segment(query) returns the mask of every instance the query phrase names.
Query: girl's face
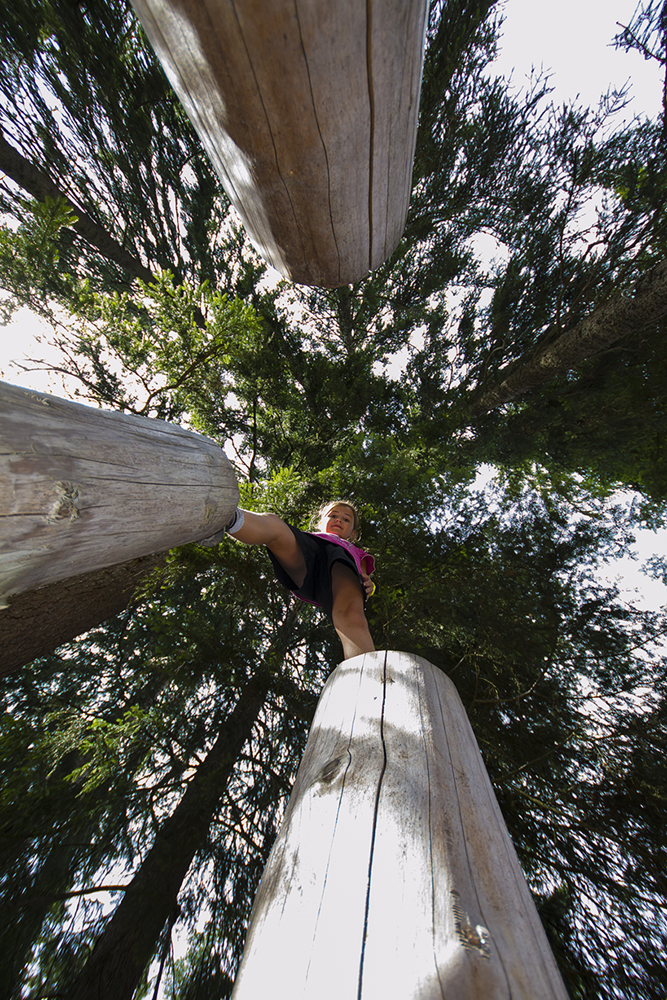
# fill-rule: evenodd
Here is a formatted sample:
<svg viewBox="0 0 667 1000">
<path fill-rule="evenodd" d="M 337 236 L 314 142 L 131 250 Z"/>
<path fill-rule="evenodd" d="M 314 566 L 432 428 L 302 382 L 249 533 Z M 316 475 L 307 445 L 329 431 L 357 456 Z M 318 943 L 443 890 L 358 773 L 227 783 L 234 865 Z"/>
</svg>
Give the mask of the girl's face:
<svg viewBox="0 0 667 1000">
<path fill-rule="evenodd" d="M 352 509 L 342 504 L 335 504 L 323 515 L 320 530 L 326 533 L 333 534 L 346 539 L 350 539 L 355 534 L 354 527 L 355 518 Z"/>
</svg>

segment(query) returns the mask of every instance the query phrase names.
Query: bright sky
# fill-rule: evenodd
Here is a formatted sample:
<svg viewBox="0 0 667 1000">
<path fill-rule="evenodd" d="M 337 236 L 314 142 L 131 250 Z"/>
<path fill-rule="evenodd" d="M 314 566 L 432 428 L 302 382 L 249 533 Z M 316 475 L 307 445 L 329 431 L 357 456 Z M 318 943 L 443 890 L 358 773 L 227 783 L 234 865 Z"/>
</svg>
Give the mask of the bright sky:
<svg viewBox="0 0 667 1000">
<path fill-rule="evenodd" d="M 631 20 L 637 4 L 632 0 L 534 0 L 508 0 L 504 5 L 505 20 L 496 69 L 504 75 L 511 76 L 516 87 L 524 87 L 533 68 L 550 74 L 554 101 L 560 102 L 580 98 L 582 104 L 595 105 L 598 99 L 611 86 L 619 89 L 629 82 L 633 99 L 626 112 L 627 116 L 648 114 L 651 118 L 657 116 L 661 106 L 661 70 L 655 61 L 647 61 L 637 52 L 628 53 L 613 46 L 613 39 Z"/>
<path fill-rule="evenodd" d="M 636 4 L 633 0 L 539 0 L 506 0 L 504 7 L 505 18 L 499 56 L 495 66 L 498 72 L 510 77 L 517 88 L 525 87 L 533 69 L 550 73 L 554 101 L 561 102 L 579 98 L 582 104 L 594 105 L 610 86 L 619 88 L 630 82 L 632 100 L 623 115 L 628 118 L 638 115 L 658 116 L 661 104 L 661 79 L 658 64 L 643 59 L 638 53 L 627 53 L 613 48 L 612 39 L 631 20 Z M 48 329 L 42 329 L 43 344 L 34 346 L 35 319 L 24 310 L 7 329 L 0 328 L 0 377 L 13 383 L 60 395 L 66 394 L 58 380 L 44 372 L 21 373 L 10 363 L 27 355 L 48 356 Z M 641 560 L 652 553 L 667 551 L 667 532 L 644 532 L 638 549 Z M 625 562 L 614 569 L 623 575 L 625 586 L 647 591 L 647 578 L 638 571 L 638 563 Z M 667 592 L 661 584 L 649 586 L 651 604 L 665 603 Z"/>
</svg>

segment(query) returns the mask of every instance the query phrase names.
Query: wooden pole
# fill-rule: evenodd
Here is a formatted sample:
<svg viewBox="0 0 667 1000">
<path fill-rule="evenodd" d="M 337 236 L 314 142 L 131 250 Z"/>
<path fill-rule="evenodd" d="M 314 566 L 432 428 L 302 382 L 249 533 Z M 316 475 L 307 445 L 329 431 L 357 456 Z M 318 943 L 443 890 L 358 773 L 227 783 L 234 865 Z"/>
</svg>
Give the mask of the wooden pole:
<svg viewBox="0 0 667 1000">
<path fill-rule="evenodd" d="M 283 1000 L 567 1000 L 567 994 L 515 854 L 463 706 L 451 681 L 424 659 L 400 652 L 375 652 L 345 661 L 334 671 L 324 689 L 282 827 L 271 854 L 254 905 L 245 951 L 232 1000 L 253 1000 L 267 996 Z"/>
<path fill-rule="evenodd" d="M 285 277 L 304 284 L 334 287 L 359 280 L 387 259 L 396 247 L 405 225 L 411 188 L 428 0 L 131 0 L 173 88 L 193 124 L 233 206 L 237 209 L 257 251 Z"/>
<path fill-rule="evenodd" d="M 210 536 L 223 527 L 238 503 L 238 487 L 231 464 L 215 442 L 170 423 L 94 408 L 0 382 L 0 607 L 10 595 Z"/>
</svg>

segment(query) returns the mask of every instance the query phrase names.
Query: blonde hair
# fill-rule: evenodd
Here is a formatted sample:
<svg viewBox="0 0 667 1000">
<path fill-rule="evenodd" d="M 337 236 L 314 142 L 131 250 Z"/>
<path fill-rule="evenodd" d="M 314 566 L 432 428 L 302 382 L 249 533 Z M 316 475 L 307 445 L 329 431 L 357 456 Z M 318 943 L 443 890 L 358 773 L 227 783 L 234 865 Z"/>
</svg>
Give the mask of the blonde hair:
<svg viewBox="0 0 667 1000">
<path fill-rule="evenodd" d="M 340 499 L 326 502 L 321 505 L 311 519 L 311 524 L 318 528 L 324 516 L 335 506 L 344 506 L 350 509 L 353 514 L 353 527 L 351 535 L 357 539 L 360 535 L 360 515 L 355 505 L 348 500 Z"/>
</svg>

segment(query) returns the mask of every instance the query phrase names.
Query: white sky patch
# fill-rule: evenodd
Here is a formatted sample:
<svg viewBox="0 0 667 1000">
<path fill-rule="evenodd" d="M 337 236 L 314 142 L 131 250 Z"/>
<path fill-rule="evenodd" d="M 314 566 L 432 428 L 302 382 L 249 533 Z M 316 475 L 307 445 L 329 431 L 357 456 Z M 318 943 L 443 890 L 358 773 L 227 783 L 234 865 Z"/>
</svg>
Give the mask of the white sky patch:
<svg viewBox="0 0 667 1000">
<path fill-rule="evenodd" d="M 518 89 L 528 86 L 532 71 L 551 73 L 550 85 L 555 89 L 552 98 L 556 104 L 578 99 L 580 103 L 594 107 L 600 98 L 610 87 L 619 89 L 629 82 L 631 100 L 623 116 L 628 122 L 636 115 L 658 116 L 661 108 L 662 82 L 660 67 L 656 60 L 647 61 L 637 52 L 627 52 L 614 48 L 613 39 L 631 20 L 637 5 L 636 0 L 560 0 L 556 3 L 537 2 L 533 0 L 508 0 L 503 7 L 505 19 L 499 44 L 499 55 L 491 70 L 511 78 Z"/>
<path fill-rule="evenodd" d="M 61 398 L 75 399 L 74 392 L 77 380 L 59 375 L 52 371 L 36 370 L 26 359 L 31 358 L 43 359 L 50 364 L 57 365 L 62 362 L 61 354 L 53 345 L 54 332 L 52 327 L 26 307 L 21 307 L 15 314 L 11 323 L 4 327 L 0 327 L 0 378 L 11 384 L 51 394 Z M 21 365 L 30 366 L 33 370 L 23 371 Z"/>
<path fill-rule="evenodd" d="M 637 556 L 634 560 L 629 556 L 609 562 L 603 578 L 618 585 L 623 600 L 641 610 L 657 611 L 667 606 L 667 588 L 662 581 L 654 579 L 642 571 L 641 566 L 653 555 L 667 555 L 667 527 L 656 531 L 644 529 L 635 532 L 636 542 L 632 549 Z"/>
<path fill-rule="evenodd" d="M 424 340 L 425 326 L 421 326 L 411 333 L 407 344 L 399 351 L 391 355 L 387 359 L 374 362 L 372 370 L 374 374 L 380 376 L 384 375 L 391 379 L 399 381 L 405 372 L 413 350 L 421 350 L 424 346 Z"/>
</svg>

